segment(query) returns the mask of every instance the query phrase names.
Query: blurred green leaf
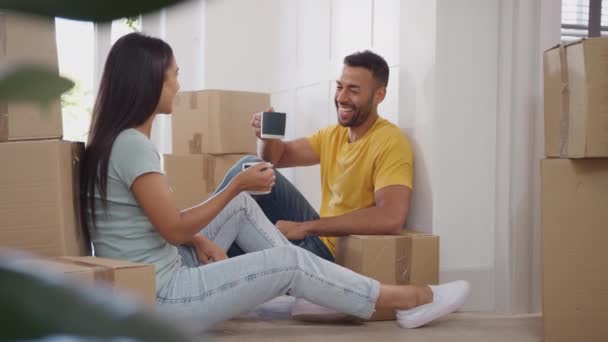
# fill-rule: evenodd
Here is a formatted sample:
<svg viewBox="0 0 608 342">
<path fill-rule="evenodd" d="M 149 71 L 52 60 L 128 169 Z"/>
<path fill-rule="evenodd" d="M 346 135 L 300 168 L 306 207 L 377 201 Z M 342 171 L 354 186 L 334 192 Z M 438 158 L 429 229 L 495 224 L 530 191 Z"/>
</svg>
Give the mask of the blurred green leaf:
<svg viewBox="0 0 608 342">
<path fill-rule="evenodd" d="M 0 9 L 3 9 L 35 14 L 52 17 L 61 17 L 73 19 L 100 22 L 104 22 L 125 17 L 130 17 L 164 8 L 185 1 L 183 0 L 113 0 L 97 1 L 75 0 L 0 0 Z"/>
<path fill-rule="evenodd" d="M 126 19 L 126 23 L 129 28 L 134 32 L 138 32 L 141 31 L 141 16 L 137 15 L 139 16 L 127 17 Z"/>
<path fill-rule="evenodd" d="M 22 65 L 2 70 L 0 74 L 0 100 L 8 102 L 35 102 L 45 104 L 58 99 L 65 92 L 69 90 L 74 86 L 74 82 L 58 75 L 56 71 L 50 70 L 42 66 L 34 65 Z"/>
<path fill-rule="evenodd" d="M 61 277 L 48 274 L 35 274 L 12 261 L 0 255 L 0 333 L 0 341 L 27 340 L 61 335 L 85 337 L 84 341 L 117 337 L 122 341 L 194 341 L 193 337 L 180 332 L 169 323 L 137 306 L 130 298 L 114 297 L 111 292 L 93 288 L 76 287 L 75 284 L 67 283 Z"/>
</svg>

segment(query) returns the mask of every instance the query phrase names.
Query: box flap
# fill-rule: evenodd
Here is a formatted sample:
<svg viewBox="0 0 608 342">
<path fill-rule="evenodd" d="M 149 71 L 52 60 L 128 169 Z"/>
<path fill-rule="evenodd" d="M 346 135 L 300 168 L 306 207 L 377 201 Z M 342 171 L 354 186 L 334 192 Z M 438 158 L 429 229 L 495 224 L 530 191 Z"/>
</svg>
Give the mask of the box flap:
<svg viewBox="0 0 608 342">
<path fill-rule="evenodd" d="M 564 47 L 568 47 L 579 44 L 583 43 L 586 40 L 590 38 L 585 37 L 578 40 L 564 44 L 563 45 Z"/>
<path fill-rule="evenodd" d="M 545 52 L 545 53 L 556 49 L 561 47 L 559 46 L 562 46 L 561 42 L 560 44 L 557 44 L 543 51 Z"/>
<path fill-rule="evenodd" d="M 90 267 L 73 263 L 66 263 L 59 260 L 51 259 L 31 258 L 33 259 L 22 260 L 18 261 L 18 264 L 23 267 L 33 270 L 38 269 L 50 271 L 52 272 L 68 274 L 72 273 L 91 272 Z"/>
<path fill-rule="evenodd" d="M 112 269 L 114 270 L 119 269 L 127 268 L 140 267 L 148 265 L 148 264 L 139 263 L 135 263 L 127 261 L 97 257 L 90 256 L 82 257 L 73 257 L 63 256 L 56 259 L 64 260 L 68 260 L 75 263 L 79 265 L 93 267 L 100 266 Z"/>
<path fill-rule="evenodd" d="M 437 235 L 434 235 L 430 233 L 421 232 L 413 230 L 405 229 L 407 230 L 402 231 L 401 234 L 402 235 L 410 236 L 416 238 L 433 237 L 437 237 Z"/>
</svg>

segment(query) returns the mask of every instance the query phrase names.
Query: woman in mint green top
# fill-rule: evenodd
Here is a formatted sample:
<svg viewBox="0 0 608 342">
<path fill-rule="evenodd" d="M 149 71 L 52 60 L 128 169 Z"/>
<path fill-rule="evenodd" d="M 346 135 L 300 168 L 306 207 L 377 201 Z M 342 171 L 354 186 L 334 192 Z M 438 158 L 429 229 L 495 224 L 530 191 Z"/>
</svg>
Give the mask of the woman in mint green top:
<svg viewBox="0 0 608 342">
<path fill-rule="evenodd" d="M 365 319 L 370 317 L 376 308 L 389 308 L 397 310 L 401 327 L 413 327 L 422 325 L 454 309 L 462 303 L 468 291 L 466 283 L 451 283 L 437 287 L 384 285 L 320 258 L 301 248 L 293 245 L 271 224 L 254 201 L 245 191 L 264 191 L 272 188 L 276 176 L 270 163 L 261 163 L 240 173 L 221 191 L 205 202 L 185 210 L 178 210 L 175 199 L 162 171 L 159 154 L 149 138 L 153 120 L 159 113 L 171 113 L 173 100 L 179 89 L 178 70 L 171 48 L 161 40 L 132 32 L 116 42 L 108 55 L 94 109 L 89 138 L 82 163 L 81 182 L 82 195 L 81 204 L 83 223 L 99 256 L 153 264 L 157 270 L 157 310 L 186 318 L 204 328 L 244 312 L 275 297 L 287 294 Z M 227 260 L 225 250 L 235 241 L 247 254 Z"/>
</svg>

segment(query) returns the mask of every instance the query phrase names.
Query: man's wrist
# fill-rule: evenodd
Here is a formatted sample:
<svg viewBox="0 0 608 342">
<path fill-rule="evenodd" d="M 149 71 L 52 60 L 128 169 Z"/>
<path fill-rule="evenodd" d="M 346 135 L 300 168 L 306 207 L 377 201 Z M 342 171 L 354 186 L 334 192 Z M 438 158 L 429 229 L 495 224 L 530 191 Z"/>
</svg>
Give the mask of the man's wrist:
<svg viewBox="0 0 608 342">
<path fill-rule="evenodd" d="M 260 139 L 261 148 L 259 157 L 263 160 L 269 162 L 273 164 L 277 164 L 280 159 L 280 155 L 282 150 L 280 146 L 284 143 L 282 140 L 276 139 Z"/>
<path fill-rule="evenodd" d="M 305 235 L 307 236 L 314 235 L 318 235 L 317 220 L 313 220 L 315 221 L 306 221 L 301 223 L 301 228 Z"/>
</svg>

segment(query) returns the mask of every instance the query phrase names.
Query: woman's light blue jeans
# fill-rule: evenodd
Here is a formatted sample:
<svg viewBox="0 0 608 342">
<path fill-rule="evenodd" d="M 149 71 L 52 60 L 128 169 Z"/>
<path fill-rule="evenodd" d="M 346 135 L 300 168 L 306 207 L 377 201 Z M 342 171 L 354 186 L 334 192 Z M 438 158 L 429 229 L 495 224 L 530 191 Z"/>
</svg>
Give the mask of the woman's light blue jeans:
<svg viewBox="0 0 608 342">
<path fill-rule="evenodd" d="M 204 329 L 216 323 L 249 311 L 256 306 L 281 295 L 287 294 L 343 312 L 366 319 L 372 315 L 381 285 L 375 280 L 363 276 L 316 256 L 305 249 L 292 245 L 266 217 L 257 204 L 249 195 L 242 193 L 233 199 L 201 233 L 226 250 L 235 242 L 248 254 L 205 265 L 200 264 L 193 249 L 185 246 L 180 247 L 181 265 L 167 285 L 160 289 L 157 294 L 158 309 L 162 313 L 169 313 L 174 317 L 185 318 Z"/>
</svg>

